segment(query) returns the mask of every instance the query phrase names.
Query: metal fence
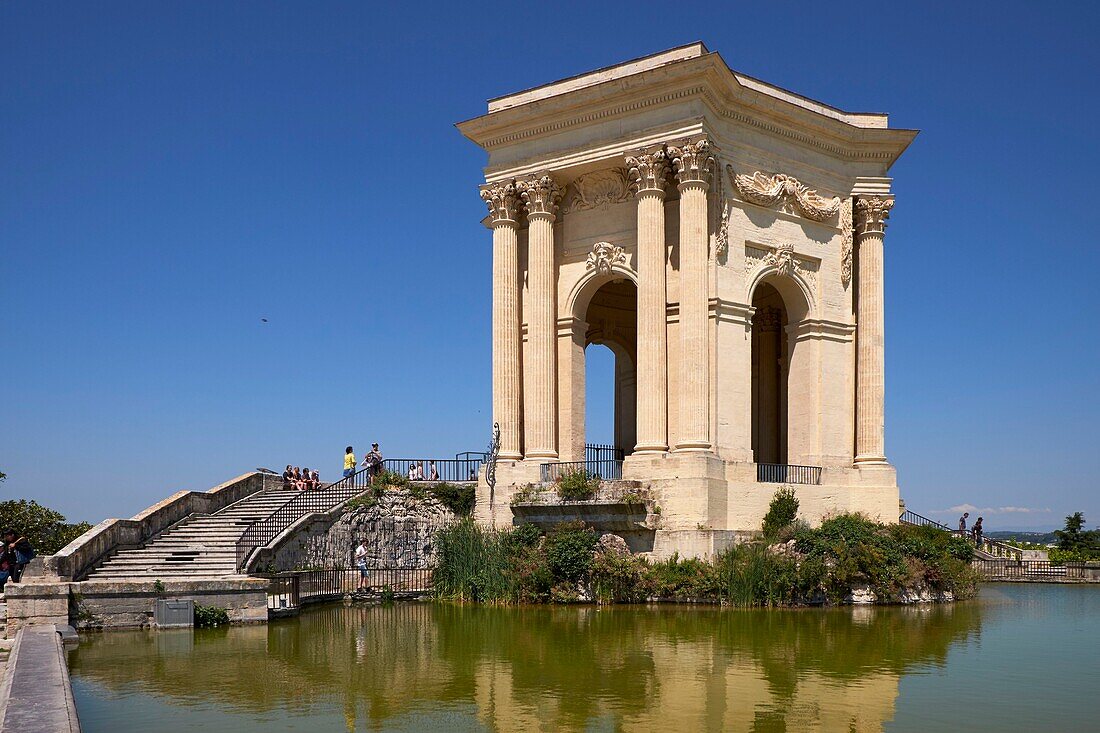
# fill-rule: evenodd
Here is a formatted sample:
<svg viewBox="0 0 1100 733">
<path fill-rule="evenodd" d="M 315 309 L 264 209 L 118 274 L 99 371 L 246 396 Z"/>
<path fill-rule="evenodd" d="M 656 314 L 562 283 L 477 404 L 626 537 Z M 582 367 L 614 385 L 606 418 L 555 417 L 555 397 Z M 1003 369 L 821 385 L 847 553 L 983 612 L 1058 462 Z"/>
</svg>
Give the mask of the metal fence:
<svg viewBox="0 0 1100 733">
<path fill-rule="evenodd" d="M 410 598 L 432 592 L 432 570 L 428 568 L 380 568 L 369 569 L 365 585 L 361 586 L 360 570 L 333 569 L 296 571 L 254 576 L 269 578 L 268 597 L 268 607 L 275 612 L 296 610 L 303 604 L 341 598 L 346 595 L 365 594 L 377 594 L 389 591 L 397 598 Z"/>
<path fill-rule="evenodd" d="M 821 484 L 822 467 L 783 464 L 757 463 L 757 482 L 795 484 L 810 484 L 817 485 Z"/>
<path fill-rule="evenodd" d="M 972 561 L 971 566 L 988 579 L 994 580 L 998 579 L 1071 580 L 1100 580 L 1100 564 L 1076 563 L 1055 564 L 1048 560 L 1022 560 L 983 559 Z"/>
<path fill-rule="evenodd" d="M 921 526 L 929 526 L 952 534 L 974 544 L 977 549 L 994 556 L 1018 560 L 1022 559 L 1022 549 L 1001 541 L 983 536 L 979 539 L 973 535 L 970 531 L 953 529 L 944 524 L 928 518 L 911 511 L 907 510 L 899 516 L 900 523 Z"/>
<path fill-rule="evenodd" d="M 899 518 L 900 523 L 909 524 L 919 526 L 931 526 L 945 531 L 952 532 L 953 530 L 946 525 L 918 514 L 907 509 Z"/>
<path fill-rule="evenodd" d="M 484 460 L 484 453 L 466 453 L 455 459 L 385 459 L 382 464 L 384 469 L 405 477 L 409 476 L 409 467 L 415 464 L 422 467 L 423 481 L 442 481 L 455 483 L 472 482 L 477 481 L 480 468 Z M 433 477 L 432 468 L 433 463 L 437 475 Z"/>
</svg>

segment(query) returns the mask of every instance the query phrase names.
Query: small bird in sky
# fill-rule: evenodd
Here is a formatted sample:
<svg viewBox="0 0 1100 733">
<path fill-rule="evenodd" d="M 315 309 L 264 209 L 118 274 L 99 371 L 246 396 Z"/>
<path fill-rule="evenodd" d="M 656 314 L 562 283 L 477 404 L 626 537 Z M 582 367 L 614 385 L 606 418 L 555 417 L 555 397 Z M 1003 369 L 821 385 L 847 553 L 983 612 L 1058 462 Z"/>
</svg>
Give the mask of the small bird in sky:
<svg viewBox="0 0 1100 733">
<path fill-rule="evenodd" d="M 261 322 L 266 323 L 268 322 L 268 319 L 266 318 L 260 318 Z"/>
</svg>

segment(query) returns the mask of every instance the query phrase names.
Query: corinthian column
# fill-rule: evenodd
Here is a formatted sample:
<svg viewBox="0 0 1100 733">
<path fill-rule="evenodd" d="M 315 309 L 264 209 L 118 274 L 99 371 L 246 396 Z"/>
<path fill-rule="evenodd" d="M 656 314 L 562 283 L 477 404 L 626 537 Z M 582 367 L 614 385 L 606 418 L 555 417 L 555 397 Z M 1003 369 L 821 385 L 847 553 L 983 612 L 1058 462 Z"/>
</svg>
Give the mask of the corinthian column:
<svg viewBox="0 0 1100 733">
<path fill-rule="evenodd" d="M 664 202 L 668 162 L 664 149 L 658 149 L 625 158 L 638 199 L 637 220 L 638 263 L 637 350 L 637 438 L 636 453 L 659 453 L 667 450 L 667 346 L 666 255 Z"/>
<path fill-rule="evenodd" d="M 493 420 L 500 425 L 499 459 L 517 460 L 522 457 L 520 439 L 521 411 L 522 405 L 520 348 L 521 344 L 517 228 L 519 197 L 514 181 L 484 187 L 479 194 L 488 206 L 493 228 L 493 277 L 492 354 Z"/>
<path fill-rule="evenodd" d="M 708 333 L 708 239 L 707 194 L 714 162 L 710 144 L 706 139 L 668 149 L 677 175 L 680 194 L 680 286 L 679 327 L 681 339 L 679 382 L 679 417 L 677 450 L 707 450 L 711 449 L 709 410 L 710 399 Z"/>
<path fill-rule="evenodd" d="M 894 203 L 893 197 L 861 197 L 856 200 L 856 241 L 858 261 L 856 434 L 855 459 L 856 464 L 886 463 L 884 449 L 884 326 L 883 243 L 886 220 Z"/>
<path fill-rule="evenodd" d="M 561 189 L 548 174 L 521 182 L 519 186 L 526 209 L 528 222 L 528 283 L 531 306 L 527 315 L 530 364 L 530 381 L 525 390 L 525 446 L 527 459 L 556 460 L 558 455 L 556 447 L 557 388 L 556 367 L 556 284 L 554 222 Z"/>
</svg>

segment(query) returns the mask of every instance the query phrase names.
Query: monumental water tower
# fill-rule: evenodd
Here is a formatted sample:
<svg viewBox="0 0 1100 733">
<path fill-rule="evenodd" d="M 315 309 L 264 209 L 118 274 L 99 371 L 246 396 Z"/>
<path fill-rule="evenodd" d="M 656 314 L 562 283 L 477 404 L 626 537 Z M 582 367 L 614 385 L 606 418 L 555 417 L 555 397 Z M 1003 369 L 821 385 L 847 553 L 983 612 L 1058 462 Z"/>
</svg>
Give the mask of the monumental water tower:
<svg viewBox="0 0 1100 733">
<path fill-rule="evenodd" d="M 702 556 L 720 549 L 746 531 L 756 530 L 778 485 L 794 486 L 803 517 L 815 523 L 832 511 L 860 511 L 884 521 L 897 521 L 899 498 L 895 472 L 884 451 L 883 230 L 894 203 L 888 171 L 917 133 L 889 127 L 886 114 L 846 112 L 730 70 L 720 56 L 697 43 L 491 100 L 486 115 L 459 124 L 460 131 L 489 154 L 482 188 L 493 247 L 493 415 L 501 430 L 495 490 L 479 486 L 477 518 L 499 525 L 514 522 L 513 494 L 572 467 L 639 484 L 650 498 L 647 521 L 624 533 L 635 549 Z M 605 344 L 615 353 L 615 444 L 611 453 L 585 450 L 585 349 L 592 344 Z"/>
</svg>

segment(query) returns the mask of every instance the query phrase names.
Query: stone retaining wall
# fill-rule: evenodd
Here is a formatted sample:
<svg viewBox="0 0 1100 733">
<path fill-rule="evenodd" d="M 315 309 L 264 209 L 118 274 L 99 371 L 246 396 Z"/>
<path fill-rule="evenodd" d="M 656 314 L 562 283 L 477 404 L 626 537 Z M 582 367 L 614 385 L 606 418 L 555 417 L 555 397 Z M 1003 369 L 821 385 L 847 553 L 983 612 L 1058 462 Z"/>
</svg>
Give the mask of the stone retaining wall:
<svg viewBox="0 0 1100 733">
<path fill-rule="evenodd" d="M 432 497 L 418 498 L 402 491 L 386 491 L 372 506 L 360 506 L 341 510 L 338 515 L 322 517 L 303 527 L 274 551 L 261 570 L 288 570 L 313 568 L 354 567 L 354 551 L 360 539 L 365 539 L 368 552 L 368 566 L 378 568 L 427 568 L 435 557 L 434 535 L 439 529 L 456 520 L 456 516 Z"/>
</svg>

